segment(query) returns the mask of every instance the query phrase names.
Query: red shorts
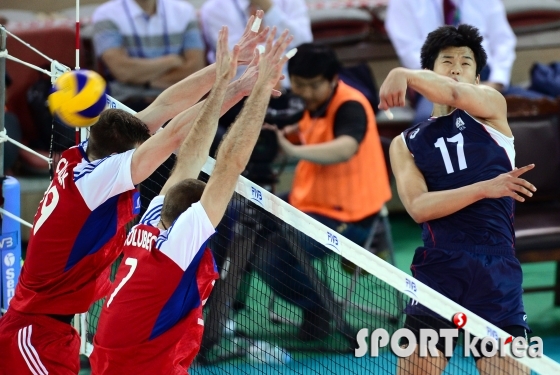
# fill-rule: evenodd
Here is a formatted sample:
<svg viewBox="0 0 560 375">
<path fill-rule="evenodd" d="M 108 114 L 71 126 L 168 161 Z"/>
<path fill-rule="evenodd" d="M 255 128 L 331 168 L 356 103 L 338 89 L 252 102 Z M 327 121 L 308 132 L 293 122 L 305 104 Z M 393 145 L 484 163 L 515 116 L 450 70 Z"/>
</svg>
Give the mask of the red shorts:
<svg viewBox="0 0 560 375">
<path fill-rule="evenodd" d="M 94 335 L 94 348 L 90 357 L 91 375 L 151 374 L 166 375 L 186 375 L 188 369 L 199 351 L 204 327 L 202 321 L 202 309 L 199 307 L 178 324 L 169 331 L 152 340 L 139 343 L 130 342 L 128 346 L 119 348 L 112 348 L 104 347 L 97 339 Z M 178 331 L 181 337 L 177 340 Z"/>
<path fill-rule="evenodd" d="M 145 374 L 174 375 L 172 360 L 173 348 L 167 348 L 167 350 L 162 350 L 156 345 L 148 345 L 144 344 L 127 346 L 123 348 L 108 348 L 101 346 L 94 336 L 94 349 L 90 356 L 91 372 L 92 375 L 111 375 L 134 374 Z M 158 351 L 159 355 L 153 353 Z"/>
<path fill-rule="evenodd" d="M 70 325 L 59 321 L 45 315 L 21 313 L 9 308 L 7 312 L 0 320 L 0 375 L 39 375 L 52 374 L 63 375 L 78 374 L 80 367 L 79 353 L 80 345 L 80 337 L 76 330 Z"/>
</svg>

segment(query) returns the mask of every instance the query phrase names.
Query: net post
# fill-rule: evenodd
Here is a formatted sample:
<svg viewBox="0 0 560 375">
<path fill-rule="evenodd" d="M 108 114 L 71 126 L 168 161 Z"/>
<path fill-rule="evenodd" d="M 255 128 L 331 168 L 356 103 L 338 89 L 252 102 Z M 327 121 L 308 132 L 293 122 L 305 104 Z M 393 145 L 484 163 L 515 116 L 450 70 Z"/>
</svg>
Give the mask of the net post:
<svg viewBox="0 0 560 375">
<path fill-rule="evenodd" d="M 0 290 L 0 316 L 6 311 L 14 295 L 21 268 L 21 224 L 17 221 L 9 217 L 5 216 L 1 219 L 0 244 L 0 271 L 1 269 Z M 2 193 L 5 199 L 4 204 L 4 209 L 14 215 L 20 217 L 20 183 L 14 178 L 9 176 L 1 182 Z"/>
<path fill-rule="evenodd" d="M 0 57 L 0 132 L 4 131 L 5 109 L 5 104 L 6 98 L 5 89 L 6 61 L 6 57 Z M 4 26 L 0 24 L 0 52 L 4 52 L 6 49 L 6 30 Z M 4 146 L 3 142 L 0 142 L 0 175 L 4 177 Z"/>
</svg>

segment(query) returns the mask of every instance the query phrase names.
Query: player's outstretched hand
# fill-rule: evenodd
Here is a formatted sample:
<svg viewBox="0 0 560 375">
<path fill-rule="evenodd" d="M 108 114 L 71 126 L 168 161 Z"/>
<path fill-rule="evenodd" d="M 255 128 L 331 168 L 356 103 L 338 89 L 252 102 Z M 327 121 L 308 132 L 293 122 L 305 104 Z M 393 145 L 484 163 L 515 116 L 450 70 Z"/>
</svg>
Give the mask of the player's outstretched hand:
<svg viewBox="0 0 560 375">
<path fill-rule="evenodd" d="M 487 198 L 499 198 L 509 196 L 520 202 L 524 202 L 525 198 L 519 194 L 522 194 L 528 197 L 532 197 L 534 192 L 536 191 L 536 187 L 526 180 L 518 177 L 535 167 L 534 163 L 521 168 L 517 168 L 510 172 L 502 174 L 491 180 L 485 181 L 486 185 L 485 190 Z"/>
<path fill-rule="evenodd" d="M 274 38 L 277 30 L 274 27 L 272 31 L 268 36 L 265 47 L 264 52 L 261 54 L 258 66 L 259 72 L 256 85 L 263 85 L 271 90 L 275 87 L 278 82 L 283 78 L 282 69 L 284 64 L 298 51 L 294 49 L 285 54 L 284 55 L 286 49 L 293 39 L 293 36 L 288 36 L 288 30 L 285 30 L 274 43 Z"/>
<path fill-rule="evenodd" d="M 228 49 L 228 30 L 227 26 L 223 26 L 220 31 L 219 34 L 216 51 L 216 84 L 220 81 L 224 81 L 228 83 L 234 78 L 237 70 L 237 62 L 240 49 L 236 44 L 231 52 Z"/>
<path fill-rule="evenodd" d="M 407 86 L 407 81 L 405 76 L 399 68 L 391 70 L 391 71 L 386 78 L 380 88 L 379 96 L 380 100 L 379 109 L 383 110 L 387 110 L 392 107 L 401 107 L 405 106 L 405 102 Z"/>
<path fill-rule="evenodd" d="M 238 65 L 247 65 L 253 60 L 253 52 L 258 45 L 264 43 L 270 30 L 268 27 L 259 32 L 261 22 L 264 16 L 264 11 L 258 10 L 255 15 L 250 17 L 246 25 L 243 35 L 237 43 L 240 47 L 240 52 L 238 58 Z"/>
<path fill-rule="evenodd" d="M 255 48 L 253 59 L 239 79 L 240 86 L 239 89 L 243 92 L 245 96 L 249 95 L 257 80 L 258 76 L 258 66 L 260 58 L 260 52 Z M 277 97 L 281 96 L 281 92 L 275 89 L 273 89 L 271 94 L 273 97 Z"/>
</svg>

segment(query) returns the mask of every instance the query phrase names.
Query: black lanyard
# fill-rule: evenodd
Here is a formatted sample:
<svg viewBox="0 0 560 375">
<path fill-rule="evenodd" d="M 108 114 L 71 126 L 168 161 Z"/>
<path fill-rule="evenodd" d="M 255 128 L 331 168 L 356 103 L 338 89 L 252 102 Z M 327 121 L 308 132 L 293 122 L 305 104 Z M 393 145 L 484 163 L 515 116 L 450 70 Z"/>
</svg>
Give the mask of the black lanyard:
<svg viewBox="0 0 560 375">
<path fill-rule="evenodd" d="M 137 31 L 134 19 L 133 19 L 129 8 L 127 2 L 127 0 L 123 0 L 123 5 L 128 19 L 131 25 L 133 33 L 133 37 L 140 57 L 145 58 L 146 56 L 143 50 L 141 39 Z M 165 46 L 165 50 L 164 55 L 170 54 L 170 44 L 167 23 L 167 21 L 163 4 L 163 1 L 158 1 L 157 7 L 157 12 L 159 12 L 161 6 L 162 19 L 163 25 L 163 35 Z M 146 18 L 146 23 L 148 20 Z"/>
</svg>

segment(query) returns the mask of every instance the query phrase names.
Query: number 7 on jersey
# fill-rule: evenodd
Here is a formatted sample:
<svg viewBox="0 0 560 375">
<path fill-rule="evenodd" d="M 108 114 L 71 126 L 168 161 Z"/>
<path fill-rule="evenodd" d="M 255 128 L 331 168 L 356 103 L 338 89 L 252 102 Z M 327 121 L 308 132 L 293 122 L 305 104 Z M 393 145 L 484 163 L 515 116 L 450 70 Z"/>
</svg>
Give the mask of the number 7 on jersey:
<svg viewBox="0 0 560 375">
<path fill-rule="evenodd" d="M 109 307 L 112 302 L 114 298 L 121 289 L 129 280 L 132 276 L 135 271 L 138 262 L 136 258 L 128 258 L 125 260 L 125 264 L 131 266 L 131 267 L 127 275 L 123 278 L 119 284 L 115 289 L 109 298 L 108 302 L 107 303 L 107 308 L 110 308 Z"/>
</svg>

